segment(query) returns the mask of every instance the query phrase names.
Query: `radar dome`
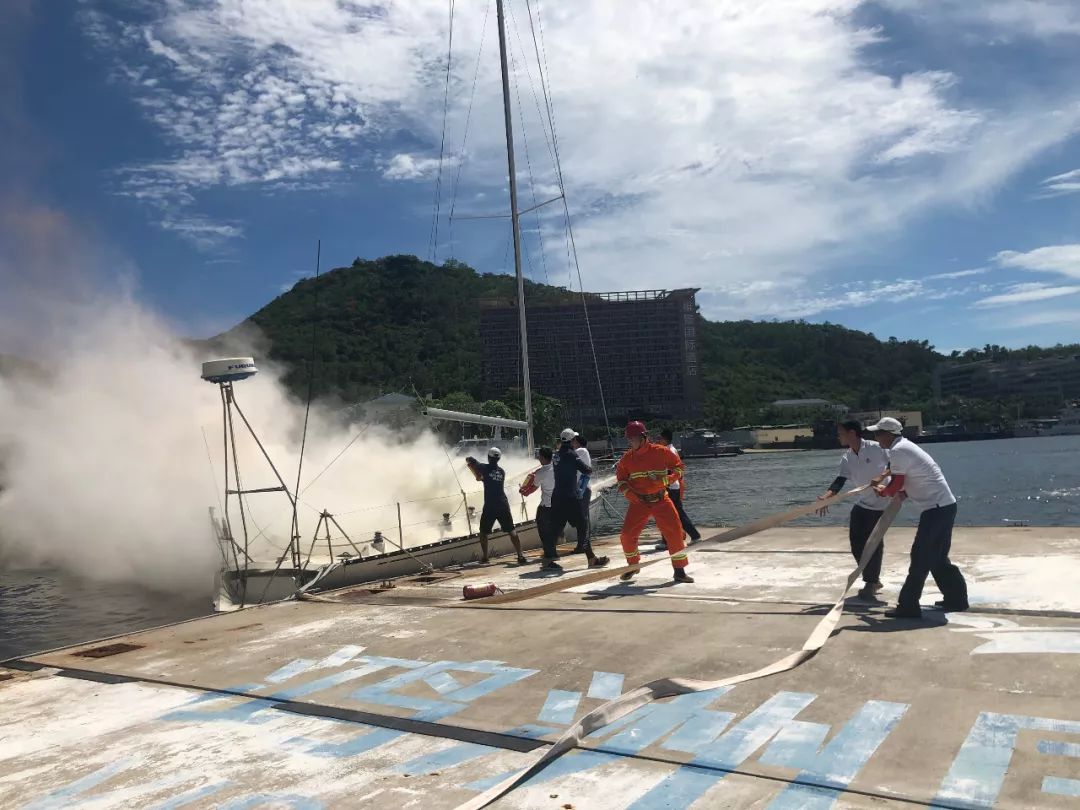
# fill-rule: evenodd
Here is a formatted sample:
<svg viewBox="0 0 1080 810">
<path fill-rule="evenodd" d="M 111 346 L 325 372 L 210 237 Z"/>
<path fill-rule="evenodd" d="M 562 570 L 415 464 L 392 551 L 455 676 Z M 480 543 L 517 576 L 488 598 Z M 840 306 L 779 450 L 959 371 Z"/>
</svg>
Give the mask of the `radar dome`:
<svg viewBox="0 0 1080 810">
<path fill-rule="evenodd" d="M 207 361 L 202 364 L 202 379 L 214 383 L 234 382 L 246 379 L 255 375 L 258 371 L 252 357 L 240 357 L 238 358 L 229 358 Z"/>
</svg>

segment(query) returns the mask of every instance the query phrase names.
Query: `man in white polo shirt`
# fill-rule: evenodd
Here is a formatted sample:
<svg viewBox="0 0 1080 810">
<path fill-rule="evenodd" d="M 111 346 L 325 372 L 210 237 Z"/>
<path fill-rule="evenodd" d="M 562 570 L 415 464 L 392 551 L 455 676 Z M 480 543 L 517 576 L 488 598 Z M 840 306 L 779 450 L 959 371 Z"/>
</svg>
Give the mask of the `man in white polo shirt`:
<svg viewBox="0 0 1080 810">
<path fill-rule="evenodd" d="M 862 439 L 862 424 L 856 420 L 850 420 L 838 425 L 837 435 L 841 445 L 847 448 L 841 459 L 839 474 L 819 500 L 827 500 L 836 496 L 848 481 L 857 486 L 869 486 L 882 478 L 888 468 L 889 460 L 887 451 L 876 442 Z M 860 494 L 851 510 L 849 518 L 849 539 L 851 551 L 857 562 L 861 559 L 866 543 L 889 501 L 870 488 Z M 864 586 L 857 595 L 861 600 L 877 601 L 876 595 L 883 587 L 880 578 L 884 549 L 883 542 L 869 561 L 863 573 Z"/>
<path fill-rule="evenodd" d="M 879 484 L 875 488 L 880 495 L 887 497 L 901 493 L 920 511 L 919 523 L 911 550 L 911 561 L 908 575 L 899 595 L 897 607 L 885 613 L 888 618 L 921 618 L 920 599 L 927 575 L 932 574 L 944 599 L 935 605 L 947 611 L 962 611 L 968 608 L 967 586 L 962 573 L 948 558 L 957 509 L 956 500 L 936 462 L 922 448 L 902 436 L 902 424 L 893 418 L 884 418 L 868 428 L 878 442 L 888 450 L 891 480 L 887 485 Z"/>
</svg>

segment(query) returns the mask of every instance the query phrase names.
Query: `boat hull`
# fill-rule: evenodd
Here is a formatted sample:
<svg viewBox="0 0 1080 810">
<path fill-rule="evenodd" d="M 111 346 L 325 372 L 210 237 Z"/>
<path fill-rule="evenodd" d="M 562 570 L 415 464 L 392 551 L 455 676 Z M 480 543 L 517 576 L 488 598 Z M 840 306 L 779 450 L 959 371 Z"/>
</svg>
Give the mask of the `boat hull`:
<svg viewBox="0 0 1080 810">
<path fill-rule="evenodd" d="M 481 557 L 479 534 L 473 534 L 409 548 L 404 551 L 399 549 L 361 559 L 348 560 L 323 573 L 323 569 L 332 562 L 325 558 L 313 560 L 311 565 L 301 570 L 284 566 L 275 571 L 273 567 L 256 567 L 243 571 L 224 570 L 218 574 L 216 610 L 225 611 L 251 605 L 287 599 L 319 577 L 311 590 L 324 591 L 366 583 L 376 583 L 419 574 L 432 569 L 439 570 L 479 561 Z M 524 551 L 534 551 L 542 546 L 534 519 L 517 525 L 516 531 Z M 489 535 L 489 554 L 493 557 L 512 554 L 513 546 L 508 533 L 500 532 Z M 568 526 L 566 536 L 571 537 L 575 531 Z"/>
</svg>

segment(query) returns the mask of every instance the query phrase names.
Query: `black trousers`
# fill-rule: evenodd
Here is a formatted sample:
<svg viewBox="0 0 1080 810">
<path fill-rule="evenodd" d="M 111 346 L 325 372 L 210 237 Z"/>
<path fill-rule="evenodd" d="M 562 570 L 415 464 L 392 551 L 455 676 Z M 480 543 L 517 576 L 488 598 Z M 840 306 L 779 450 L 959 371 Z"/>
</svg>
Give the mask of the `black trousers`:
<svg viewBox="0 0 1080 810">
<path fill-rule="evenodd" d="M 558 533 L 553 531 L 554 525 L 551 507 L 541 505 L 537 507 L 536 518 L 537 528 L 543 550 L 543 555 L 546 559 L 553 560 L 557 558 L 557 541 Z"/>
<path fill-rule="evenodd" d="M 554 549 L 558 539 L 567 524 L 571 525 L 581 533 L 581 510 L 578 498 L 571 496 L 553 494 L 550 512 L 552 547 Z"/>
<path fill-rule="evenodd" d="M 861 560 L 866 543 L 882 514 L 882 511 L 869 509 L 855 504 L 851 510 L 849 520 L 849 538 L 851 551 L 856 561 Z M 884 551 L 884 542 L 882 542 L 875 553 L 869 561 L 863 573 L 863 581 L 870 584 L 879 583 Z"/>
<path fill-rule="evenodd" d="M 682 489 L 669 489 L 668 492 L 669 496 L 673 503 L 679 516 L 682 527 L 691 540 L 696 542 L 701 536 L 690 518 L 685 511 L 682 502 L 681 494 Z"/>
<path fill-rule="evenodd" d="M 911 561 L 908 575 L 899 595 L 898 606 L 902 610 L 919 611 L 922 592 L 927 575 L 932 575 L 945 601 L 951 605 L 967 607 L 968 599 L 966 582 L 958 567 L 950 561 L 948 555 L 951 548 L 952 531 L 957 511 L 956 503 L 926 510 L 922 512 L 911 551 Z"/>
<path fill-rule="evenodd" d="M 584 491 L 583 496 L 577 501 L 580 513 L 579 523 L 577 527 L 578 535 L 578 541 L 577 545 L 587 552 L 591 552 L 591 533 L 590 516 L 591 488 L 587 487 Z"/>
</svg>

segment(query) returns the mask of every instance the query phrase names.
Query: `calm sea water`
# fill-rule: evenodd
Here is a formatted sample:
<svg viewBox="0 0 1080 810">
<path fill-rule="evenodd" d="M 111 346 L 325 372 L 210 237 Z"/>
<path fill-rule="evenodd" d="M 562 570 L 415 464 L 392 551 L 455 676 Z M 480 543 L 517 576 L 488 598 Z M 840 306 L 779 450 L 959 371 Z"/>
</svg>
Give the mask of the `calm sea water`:
<svg viewBox="0 0 1080 810">
<path fill-rule="evenodd" d="M 1023 521 L 1035 526 L 1080 526 L 1080 436 L 929 445 L 926 449 L 937 459 L 959 500 L 958 524 L 965 525 L 1003 526 L 1008 521 Z M 194 617 L 209 612 L 210 592 L 184 597 L 155 593 L 131 586 L 103 585 L 41 571 L 0 571 L 0 660 L 19 655 Z M 743 455 L 737 458 L 688 461 L 686 509 L 699 524 L 737 525 L 815 498 L 837 475 L 840 451 L 808 451 Z M 803 519 L 805 525 L 843 525 L 847 520 L 847 506 L 837 506 L 826 517 Z M 618 531 L 619 515 L 598 520 L 597 530 L 605 533 Z M 897 522 L 911 524 L 916 516 L 909 506 L 903 510 Z"/>
</svg>

